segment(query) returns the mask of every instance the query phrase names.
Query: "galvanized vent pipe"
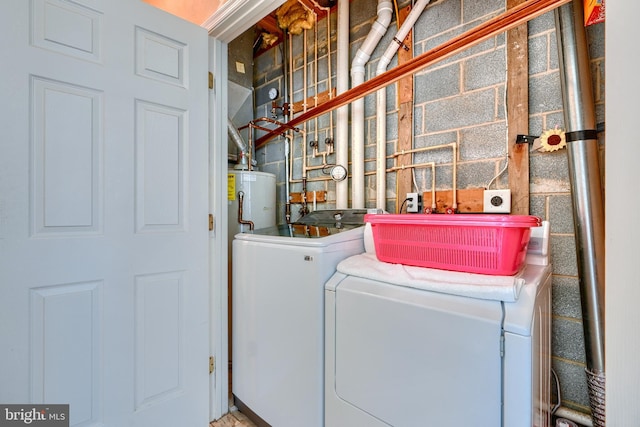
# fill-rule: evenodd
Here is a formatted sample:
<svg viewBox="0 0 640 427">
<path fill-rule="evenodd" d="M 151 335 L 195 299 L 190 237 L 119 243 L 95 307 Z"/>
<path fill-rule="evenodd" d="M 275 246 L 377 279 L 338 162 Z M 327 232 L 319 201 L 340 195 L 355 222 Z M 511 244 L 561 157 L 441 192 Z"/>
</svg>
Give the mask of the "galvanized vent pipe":
<svg viewBox="0 0 640 427">
<path fill-rule="evenodd" d="M 228 127 L 228 136 L 237 147 L 239 152 L 237 162 L 236 169 L 246 169 L 250 170 L 253 168 L 248 163 L 247 156 L 248 158 L 248 149 L 247 145 L 238 130 L 230 119 L 228 117 L 227 129 Z"/>
<path fill-rule="evenodd" d="M 593 94 L 586 34 L 584 27 L 582 0 L 574 0 L 555 11 L 566 134 L 569 175 L 572 193 L 575 233 L 587 367 L 586 369 L 593 423 L 595 427 L 605 426 L 604 307 L 605 272 L 604 267 L 605 250 L 604 239 L 604 212 Z"/>
</svg>

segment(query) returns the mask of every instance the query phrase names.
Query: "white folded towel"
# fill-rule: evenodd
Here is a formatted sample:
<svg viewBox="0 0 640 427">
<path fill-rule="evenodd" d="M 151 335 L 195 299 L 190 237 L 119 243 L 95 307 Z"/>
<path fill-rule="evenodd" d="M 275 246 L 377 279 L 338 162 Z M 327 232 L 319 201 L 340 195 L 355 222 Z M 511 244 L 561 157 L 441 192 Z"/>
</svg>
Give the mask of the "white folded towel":
<svg viewBox="0 0 640 427">
<path fill-rule="evenodd" d="M 345 274 L 418 289 L 476 298 L 512 302 L 517 300 L 521 289 L 525 282 L 521 276 L 522 270 L 515 276 L 495 276 L 451 271 L 382 262 L 377 259 L 375 253 L 367 252 L 362 254 L 349 257 L 338 264 L 337 271 Z"/>
</svg>

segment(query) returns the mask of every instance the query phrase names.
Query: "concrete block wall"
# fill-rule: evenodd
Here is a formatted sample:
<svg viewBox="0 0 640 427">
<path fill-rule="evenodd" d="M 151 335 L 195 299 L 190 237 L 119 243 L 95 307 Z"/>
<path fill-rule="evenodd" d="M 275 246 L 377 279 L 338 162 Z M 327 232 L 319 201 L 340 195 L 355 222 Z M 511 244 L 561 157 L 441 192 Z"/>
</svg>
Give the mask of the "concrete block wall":
<svg viewBox="0 0 640 427">
<path fill-rule="evenodd" d="M 456 142 L 458 149 L 458 188 L 486 187 L 496 176 L 492 188 L 508 188 L 507 172 L 498 176 L 505 166 L 507 149 L 507 126 L 505 101 L 506 73 L 506 36 L 502 34 L 414 74 L 414 148 Z M 590 412 L 585 371 L 585 361 L 570 188 L 567 168 L 566 150 L 552 153 L 530 153 L 530 213 L 550 221 L 553 267 L 553 367 L 559 378 L 563 406 L 585 413 Z M 564 126 L 554 15 L 552 11 L 529 22 L 529 128 L 521 132 L 537 136 L 545 130 Z M 418 55 L 504 11 L 505 0 L 441 0 L 430 4 L 414 26 L 414 55 Z M 283 61 L 288 61 L 286 50 L 280 45 L 258 56 L 254 62 L 255 117 L 271 116 L 271 102 L 267 96 L 268 89 L 275 87 L 284 95 Z M 284 223 L 285 189 L 284 138 L 277 137 L 256 152 L 256 156 L 261 170 L 276 174 L 278 185 L 278 223 Z M 587 28 L 598 123 L 604 122 L 604 23 Z M 350 8 L 350 60 L 365 39 L 376 16 L 376 1 L 352 0 Z M 332 86 L 335 87 L 336 59 L 336 13 L 331 16 L 331 35 L 327 38 L 326 21 L 320 21 L 318 28 L 318 91 L 325 91 L 329 85 L 327 67 L 329 47 L 326 40 L 331 40 Z M 423 152 L 414 156 L 414 163 L 436 161 L 436 189 L 451 189 L 452 171 L 452 152 L 444 149 Z M 375 94 L 365 98 L 365 171 L 374 170 L 376 137 Z M 387 154 L 394 153 L 398 135 L 398 106 L 395 84 L 387 89 Z M 304 36 L 292 36 L 295 78 L 293 95 L 287 102 L 303 100 L 302 78 L 304 65 L 303 50 Z M 335 184 L 319 171 L 309 172 L 308 191 L 318 190 L 327 191 L 328 202 L 318 205 L 319 209 L 335 208 Z M 384 36 L 366 66 L 366 78 L 374 76 L 378 60 L 391 41 L 396 28 L 395 15 L 389 33 Z M 416 191 L 428 191 L 431 187 L 431 169 L 415 169 Z M 309 77 L 314 74 L 315 29 L 307 32 L 307 68 Z M 333 137 L 329 115 L 324 115 L 317 123 L 321 152 L 326 137 Z M 395 212 L 395 172 L 387 175 L 387 211 Z M 375 207 L 375 175 L 366 175 L 365 180 L 366 207 Z M 302 165 L 300 141 L 298 137 L 293 141 L 294 165 L 294 180 L 300 178 Z M 307 123 L 308 140 L 315 139 L 316 121 Z M 300 183 L 292 183 L 291 192 L 299 192 L 302 188 Z M 310 77 L 313 86 L 307 88 L 307 96 L 314 96 L 315 84 Z M 298 206 L 292 205 L 292 218 L 298 218 Z M 600 132 L 601 146 L 604 154 L 604 132 Z M 399 1 L 399 8 L 406 7 L 411 2 Z M 309 164 L 318 164 L 320 159 L 311 159 Z M 329 164 L 335 161 L 335 156 L 328 156 Z M 336 146 L 350 141 L 335 141 Z M 389 68 L 397 64 L 395 57 Z M 278 104 L 286 101 L 279 97 Z"/>
</svg>

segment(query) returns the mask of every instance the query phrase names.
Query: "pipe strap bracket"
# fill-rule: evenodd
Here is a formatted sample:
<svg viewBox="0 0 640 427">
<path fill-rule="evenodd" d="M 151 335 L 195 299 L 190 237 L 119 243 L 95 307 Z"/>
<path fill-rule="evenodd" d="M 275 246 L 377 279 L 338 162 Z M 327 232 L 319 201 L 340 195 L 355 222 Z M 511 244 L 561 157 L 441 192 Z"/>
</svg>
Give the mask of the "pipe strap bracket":
<svg viewBox="0 0 640 427">
<path fill-rule="evenodd" d="M 565 135 L 566 142 L 580 141 L 587 140 L 597 140 L 597 130 L 579 130 L 581 131 L 566 132 Z"/>
<path fill-rule="evenodd" d="M 409 51 L 409 46 L 404 43 L 404 42 L 400 40 L 396 37 L 394 37 L 393 40 L 395 42 L 406 51 Z"/>
<path fill-rule="evenodd" d="M 522 134 L 518 134 L 516 138 L 516 144 L 530 144 L 534 143 L 537 138 L 539 138 L 539 136 L 527 135 Z"/>
</svg>

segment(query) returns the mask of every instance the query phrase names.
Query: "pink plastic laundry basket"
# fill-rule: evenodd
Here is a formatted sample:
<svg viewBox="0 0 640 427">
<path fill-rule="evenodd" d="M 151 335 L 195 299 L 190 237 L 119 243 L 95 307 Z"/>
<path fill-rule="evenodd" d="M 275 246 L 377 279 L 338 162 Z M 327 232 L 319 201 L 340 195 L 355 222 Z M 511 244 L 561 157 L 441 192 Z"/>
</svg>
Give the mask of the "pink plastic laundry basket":
<svg viewBox="0 0 640 427">
<path fill-rule="evenodd" d="M 394 215 L 376 214 L 366 214 L 365 221 L 371 223 L 376 253 L 379 260 L 385 262 L 465 272 L 496 275 L 511 275 L 516 274 L 524 261 L 531 232 L 530 228 L 540 226 L 542 220 L 536 216 L 508 215 L 461 214 L 450 215 L 436 214 L 398 214 Z"/>
</svg>

